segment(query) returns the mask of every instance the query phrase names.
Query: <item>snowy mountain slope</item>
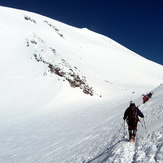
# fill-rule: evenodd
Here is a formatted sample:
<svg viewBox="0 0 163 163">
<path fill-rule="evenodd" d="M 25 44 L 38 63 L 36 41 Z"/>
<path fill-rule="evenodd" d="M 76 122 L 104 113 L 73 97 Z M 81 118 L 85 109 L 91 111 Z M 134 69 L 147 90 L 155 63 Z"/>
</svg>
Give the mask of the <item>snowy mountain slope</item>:
<svg viewBox="0 0 163 163">
<path fill-rule="evenodd" d="M 145 119 L 147 131 L 139 123 L 136 144 L 130 144 L 127 140 L 127 127 L 124 133 L 122 117 L 123 117 L 123 113 L 128 104 L 120 105 L 121 104 L 112 106 L 117 111 L 109 111 L 108 106 L 96 105 L 95 111 L 91 108 L 84 108 L 80 109 L 80 112 L 71 113 L 64 115 L 65 113 L 46 114 L 42 115 L 38 114 L 26 121 L 20 121 L 16 124 L 10 124 L 5 128 L 1 128 L 1 139 L 2 140 L 0 151 L 0 161 L 3 162 L 94 162 L 136 162 L 147 162 L 151 163 L 156 162 L 161 163 L 163 159 L 162 157 L 163 151 L 162 152 L 163 120 L 163 105 L 162 101 L 163 97 L 163 87 L 162 85 L 155 90 L 152 99 L 145 104 L 140 106 L 140 108 L 145 115 Z M 140 103 L 143 103 L 140 99 L 136 100 Z"/>
<path fill-rule="evenodd" d="M 101 155 L 105 162 L 108 160 L 125 159 L 114 151 L 119 145 L 121 148 L 121 152 L 125 154 L 126 159 L 134 155 L 135 159 L 139 158 L 135 155 L 143 156 L 133 152 L 135 148 L 131 146 L 130 149 L 133 154 L 128 156 L 125 152 L 121 137 L 123 132 L 116 120 L 120 120 L 123 112 L 130 100 L 135 100 L 140 104 L 138 97 L 154 88 L 163 82 L 163 67 L 140 56 L 122 46 L 109 38 L 86 29 L 78 29 L 40 15 L 20 10 L 2 7 L 0 7 L 0 33 L 1 37 L 0 42 L 0 58 L 0 117 L 1 121 L 0 128 L 1 133 L 0 162 L 78 162 L 96 161 L 101 160 Z M 153 113 L 156 113 L 155 105 L 162 114 L 161 102 L 158 104 L 153 101 L 148 107 L 142 107 L 149 116 L 148 125 L 154 124 L 150 131 L 149 136 L 159 148 L 158 152 L 162 150 L 161 146 L 155 137 L 155 129 L 161 128 L 155 117 L 153 123 L 150 112 L 146 111 L 153 107 Z M 157 94 L 160 92 L 162 98 L 162 87 L 160 87 L 154 97 L 157 99 Z M 140 148 L 144 151 L 149 147 L 145 146 Z M 122 134 L 117 135 L 118 131 Z M 105 153 L 106 157 L 101 153 Z"/>
<path fill-rule="evenodd" d="M 46 74 L 50 70 L 48 63 L 58 68 L 63 69 L 60 74 L 62 74 L 71 69 L 70 73 L 77 70 L 79 72 L 75 72 L 82 81 L 86 80 L 86 84 L 89 88 L 93 87 L 91 93 L 94 89 L 94 94 L 101 94 L 103 95 L 108 94 L 103 90 L 97 89 L 102 85 L 110 87 L 109 83 L 115 84 L 124 88 L 128 88 L 129 85 L 138 85 L 138 88 L 146 86 L 153 87 L 159 84 L 163 79 L 162 70 L 162 66 L 156 64 L 128 50 L 107 37 L 97 34 L 86 29 L 78 29 L 61 23 L 39 15 L 23 11 L 18 11 L 1 7 L 1 22 L 2 48 L 3 54 L 10 54 L 15 53 L 14 58 L 18 57 L 19 60 L 15 59 L 16 62 L 24 62 L 28 65 L 31 64 L 37 68 L 30 68 L 33 69 L 38 69 L 39 66 L 39 73 Z M 13 63 L 15 68 L 19 69 L 20 65 Z M 39 64 L 33 63 L 36 59 L 38 61 L 42 59 Z M 31 73 L 31 70 L 22 64 L 22 66 Z M 6 41 L 10 46 L 10 48 L 6 49 Z M 130 81 L 127 81 L 129 77 Z M 139 80 L 137 79 L 139 75 Z"/>
</svg>

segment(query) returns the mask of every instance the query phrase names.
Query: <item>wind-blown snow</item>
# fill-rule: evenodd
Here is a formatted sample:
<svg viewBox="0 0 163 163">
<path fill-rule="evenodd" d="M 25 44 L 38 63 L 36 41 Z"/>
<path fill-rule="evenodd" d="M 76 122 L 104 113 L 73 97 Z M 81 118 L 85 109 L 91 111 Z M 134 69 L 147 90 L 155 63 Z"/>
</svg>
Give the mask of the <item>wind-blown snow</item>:
<svg viewBox="0 0 163 163">
<path fill-rule="evenodd" d="M 25 163 L 64 162 L 146 162 L 162 162 L 163 148 L 162 144 L 163 126 L 163 84 L 163 66 L 146 59 L 131 51 L 109 38 L 86 29 L 79 29 L 62 23 L 43 16 L 25 11 L 2 7 L 0 7 L 0 34 L 1 38 L 0 43 L 0 58 L 0 132 L 1 143 L 0 148 L 0 162 L 7 163 L 17 163 L 21 162 Z M 138 132 L 137 139 L 135 144 L 131 144 L 127 142 L 127 127 L 125 131 L 125 138 L 122 119 L 123 113 L 129 104 L 130 99 L 135 101 L 145 115 L 147 130 L 147 134 L 140 124 Z M 153 97 L 144 105 L 142 106 L 141 95 L 155 89 Z"/>
</svg>

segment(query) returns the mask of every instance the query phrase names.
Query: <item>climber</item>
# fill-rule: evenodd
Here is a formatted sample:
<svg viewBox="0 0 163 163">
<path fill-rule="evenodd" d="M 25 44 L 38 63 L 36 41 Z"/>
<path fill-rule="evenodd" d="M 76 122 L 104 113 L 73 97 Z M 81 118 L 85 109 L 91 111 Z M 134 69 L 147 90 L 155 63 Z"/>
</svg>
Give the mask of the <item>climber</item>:
<svg viewBox="0 0 163 163">
<path fill-rule="evenodd" d="M 144 118 L 144 116 L 142 112 L 138 109 L 139 108 L 135 106 L 135 102 L 134 104 L 131 100 L 130 105 L 126 110 L 124 114 L 124 115 L 123 119 L 126 120 L 127 124 L 128 124 L 129 138 L 130 141 L 133 142 L 135 141 L 135 139 L 137 128 L 137 124 L 139 120 L 138 116 L 142 118 Z"/>
</svg>

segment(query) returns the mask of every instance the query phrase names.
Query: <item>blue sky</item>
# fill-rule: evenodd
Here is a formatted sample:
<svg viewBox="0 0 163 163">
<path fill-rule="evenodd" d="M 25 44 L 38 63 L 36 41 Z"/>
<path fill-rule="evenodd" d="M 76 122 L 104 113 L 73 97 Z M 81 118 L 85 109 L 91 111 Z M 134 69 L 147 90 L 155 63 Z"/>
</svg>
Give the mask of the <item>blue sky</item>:
<svg viewBox="0 0 163 163">
<path fill-rule="evenodd" d="M 81 28 L 85 27 L 91 30 L 109 37 L 114 40 L 133 51 L 153 61 L 163 65 L 163 0 L 45 0 L 47 1 L 41 0 L 40 1 L 34 0 L 1 0 L 0 5 L 15 8 L 21 9 L 34 12 L 46 16 L 50 17 L 54 19 L 73 26 Z"/>
</svg>

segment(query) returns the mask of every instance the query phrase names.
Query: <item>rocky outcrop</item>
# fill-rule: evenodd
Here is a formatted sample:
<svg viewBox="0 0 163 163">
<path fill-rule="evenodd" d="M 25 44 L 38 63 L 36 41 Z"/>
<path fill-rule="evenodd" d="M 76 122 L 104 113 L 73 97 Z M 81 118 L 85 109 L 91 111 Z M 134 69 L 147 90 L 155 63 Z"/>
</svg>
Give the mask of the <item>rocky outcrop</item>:
<svg viewBox="0 0 163 163">
<path fill-rule="evenodd" d="M 54 30 L 60 37 L 64 38 L 63 34 L 60 33 L 59 29 L 55 27 L 55 26 L 51 24 L 46 20 L 43 22 L 46 23 L 48 25 L 53 29 L 54 29 Z"/>
<path fill-rule="evenodd" d="M 66 60 L 60 57 L 57 53 L 55 49 L 51 47 L 47 47 L 44 41 L 37 36 L 35 34 L 34 37 L 31 39 L 26 39 L 26 47 L 28 47 L 28 48 L 33 46 L 38 48 L 36 53 L 34 55 L 33 53 L 33 58 L 38 62 L 40 62 L 47 65 L 48 71 L 53 74 L 57 75 L 65 80 L 62 81 L 68 81 L 71 87 L 76 88 L 76 87 L 80 88 L 83 92 L 84 93 L 93 96 L 94 94 L 93 88 L 88 85 L 87 81 L 85 76 L 81 75 L 81 73 L 78 69 L 77 67 L 73 66 L 66 62 Z M 41 48 L 39 49 L 37 45 L 39 44 Z M 54 62 L 50 60 L 53 58 Z"/>
<path fill-rule="evenodd" d="M 24 16 L 24 18 L 25 20 L 30 21 L 36 24 L 36 21 L 30 17 L 28 16 Z"/>
</svg>

